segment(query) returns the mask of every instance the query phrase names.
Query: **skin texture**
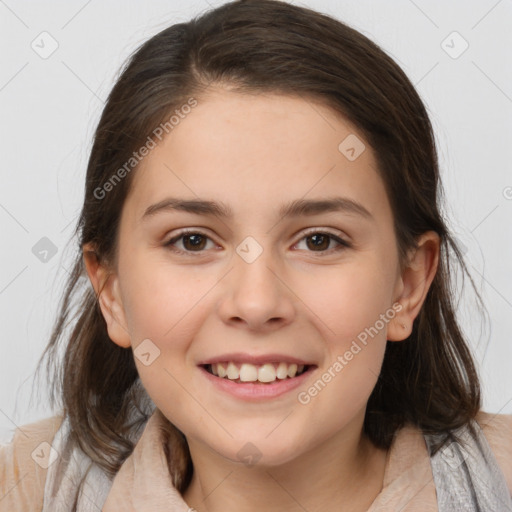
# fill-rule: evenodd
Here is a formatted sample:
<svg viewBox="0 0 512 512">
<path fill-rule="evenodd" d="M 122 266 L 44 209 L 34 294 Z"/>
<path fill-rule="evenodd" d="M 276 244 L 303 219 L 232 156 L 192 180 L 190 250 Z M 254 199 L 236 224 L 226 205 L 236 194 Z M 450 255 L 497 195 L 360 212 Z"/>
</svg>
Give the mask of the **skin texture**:
<svg viewBox="0 0 512 512">
<path fill-rule="evenodd" d="M 194 467 L 193 481 L 183 496 L 197 511 L 312 510 L 365 511 L 381 489 L 387 452 L 375 448 L 361 433 L 366 405 L 379 373 L 387 340 L 400 342 L 408 336 L 437 269 L 439 241 L 435 232 L 424 233 L 404 270 L 400 269 L 391 208 L 371 149 L 356 128 L 326 106 L 308 99 L 270 94 L 249 95 L 218 88 L 199 100 L 196 108 L 140 163 L 121 217 L 118 259 L 114 268 L 107 268 L 97 262 L 90 245 L 83 248 L 87 272 L 96 291 L 113 343 L 134 349 L 147 338 L 161 351 L 149 367 L 134 358 L 143 384 L 160 411 L 187 436 Z M 208 358 L 233 352 L 261 355 L 275 352 L 301 358 L 317 366 L 303 386 L 279 397 L 254 403 L 220 392 L 196 365 Z M 351 345 L 354 339 L 399 302 L 402 308 L 326 386 L 304 406 L 297 399 L 297 392 L 307 390 Z M 278 215 L 279 206 L 296 199 L 320 199 L 337 195 L 359 202 L 372 214 L 370 219 L 349 211 L 283 218 Z M 234 211 L 231 219 L 168 210 L 140 220 L 146 208 L 168 197 L 221 201 Z M 199 242 L 200 252 L 182 237 L 173 246 L 189 254 L 179 254 L 164 245 L 184 228 L 193 228 L 208 237 Z M 337 147 L 349 134 L 355 134 L 367 148 L 352 162 Z M 235 250 L 248 235 L 257 241 L 263 252 L 249 264 Z M 247 467 L 236 454 L 250 441 L 262 456 L 256 465 Z M 317 249 L 310 235 L 327 232 L 350 243 L 348 248 L 327 237 Z"/>
</svg>

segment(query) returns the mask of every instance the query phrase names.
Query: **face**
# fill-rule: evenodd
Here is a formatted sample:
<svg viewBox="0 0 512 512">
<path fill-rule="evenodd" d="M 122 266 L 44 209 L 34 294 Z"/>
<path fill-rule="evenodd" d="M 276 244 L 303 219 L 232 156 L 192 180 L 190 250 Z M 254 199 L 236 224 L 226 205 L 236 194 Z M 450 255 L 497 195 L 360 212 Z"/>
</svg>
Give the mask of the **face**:
<svg viewBox="0 0 512 512">
<path fill-rule="evenodd" d="M 113 283 L 115 321 L 109 324 L 109 335 L 119 345 L 132 347 L 142 382 L 158 409 L 194 443 L 236 462 L 246 450 L 255 451 L 269 465 L 284 463 L 352 429 L 360 431 L 367 401 L 379 374 L 387 339 L 398 318 L 396 302 L 402 287 L 391 208 L 370 147 L 358 130 L 326 106 L 301 98 L 273 95 L 247 95 L 224 90 L 206 96 L 140 164 L 123 208 L 119 234 L 119 255 Z M 337 200 L 337 208 L 324 201 Z"/>
</svg>

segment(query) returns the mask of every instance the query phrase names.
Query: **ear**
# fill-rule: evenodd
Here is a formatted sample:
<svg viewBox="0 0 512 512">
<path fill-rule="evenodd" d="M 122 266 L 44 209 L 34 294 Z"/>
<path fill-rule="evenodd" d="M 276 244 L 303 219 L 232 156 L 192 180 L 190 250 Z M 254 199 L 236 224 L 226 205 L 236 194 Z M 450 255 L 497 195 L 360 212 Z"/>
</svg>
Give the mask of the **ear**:
<svg viewBox="0 0 512 512">
<path fill-rule="evenodd" d="M 117 275 L 104 265 L 99 262 L 96 252 L 91 244 L 85 244 L 83 247 L 83 255 L 85 267 L 90 280 L 93 287 L 103 315 L 107 325 L 108 334 L 111 340 L 118 345 L 124 348 L 128 348 L 131 344 L 119 288 L 119 279 Z"/>
<path fill-rule="evenodd" d="M 397 295 L 395 301 L 400 303 L 402 307 L 388 325 L 387 337 L 388 341 L 401 341 L 405 339 L 411 334 L 413 322 L 420 311 L 438 268 L 440 244 L 440 237 L 435 231 L 429 231 L 422 234 L 417 241 L 417 248 L 410 251 L 408 255 L 408 260 L 397 282 Z"/>
</svg>

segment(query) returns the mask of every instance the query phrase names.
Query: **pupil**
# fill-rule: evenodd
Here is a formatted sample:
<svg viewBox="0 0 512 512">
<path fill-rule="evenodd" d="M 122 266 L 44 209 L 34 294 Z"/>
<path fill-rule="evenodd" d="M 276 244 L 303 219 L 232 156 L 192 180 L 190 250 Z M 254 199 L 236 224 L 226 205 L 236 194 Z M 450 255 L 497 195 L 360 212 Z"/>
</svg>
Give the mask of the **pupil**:
<svg viewBox="0 0 512 512">
<path fill-rule="evenodd" d="M 312 235 L 308 238 L 312 240 L 317 240 L 313 242 L 313 247 L 320 248 L 327 248 L 329 244 L 328 239 L 328 237 L 324 235 L 314 234 L 316 235 Z M 321 241 L 319 242 L 318 240 L 320 237 Z M 327 241 L 327 245 L 326 247 L 325 241 Z"/>
<path fill-rule="evenodd" d="M 204 244 L 204 240 L 202 236 L 203 235 L 186 235 L 184 238 L 184 243 L 186 247 L 187 245 L 187 241 L 191 243 L 192 247 L 199 248 L 203 248 L 201 244 L 201 240 Z"/>
</svg>

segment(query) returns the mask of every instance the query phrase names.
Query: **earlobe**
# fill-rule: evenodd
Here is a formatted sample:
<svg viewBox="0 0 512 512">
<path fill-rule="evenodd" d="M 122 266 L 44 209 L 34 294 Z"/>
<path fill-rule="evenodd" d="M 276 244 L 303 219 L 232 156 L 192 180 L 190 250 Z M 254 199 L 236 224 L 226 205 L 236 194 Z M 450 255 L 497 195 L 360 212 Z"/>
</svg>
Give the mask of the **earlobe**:
<svg viewBox="0 0 512 512">
<path fill-rule="evenodd" d="M 404 341 L 411 333 L 414 320 L 419 313 L 429 290 L 438 268 L 440 244 L 440 237 L 435 231 L 429 231 L 422 234 L 418 239 L 417 248 L 411 251 L 408 262 L 400 275 L 398 295 L 396 299 L 401 305 L 401 310 L 388 325 L 387 340 L 392 341 Z"/>
<path fill-rule="evenodd" d="M 96 253 L 89 243 L 83 246 L 83 254 L 84 262 L 89 279 L 93 287 L 103 316 L 107 325 L 108 334 L 111 340 L 118 345 L 124 348 L 128 348 L 131 344 L 122 301 L 119 286 L 118 276 L 99 262 L 98 258 Z"/>
</svg>

